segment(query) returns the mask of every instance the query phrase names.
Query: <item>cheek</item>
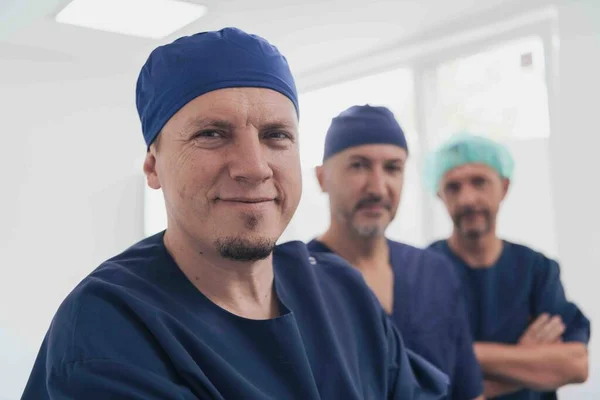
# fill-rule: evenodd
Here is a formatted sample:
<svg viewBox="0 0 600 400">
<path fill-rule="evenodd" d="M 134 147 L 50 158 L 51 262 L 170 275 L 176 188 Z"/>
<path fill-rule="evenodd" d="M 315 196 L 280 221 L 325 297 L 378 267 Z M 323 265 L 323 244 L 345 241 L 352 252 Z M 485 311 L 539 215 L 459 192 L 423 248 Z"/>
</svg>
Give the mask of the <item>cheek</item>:
<svg viewBox="0 0 600 400">
<path fill-rule="evenodd" d="M 454 215 L 456 212 L 457 207 L 456 203 L 457 202 L 452 199 L 447 198 L 443 200 L 443 202 L 447 210 L 450 215 Z"/>
<path fill-rule="evenodd" d="M 480 203 L 484 204 L 488 209 L 493 210 L 497 210 L 498 207 L 501 199 L 500 193 L 494 190 L 489 190 L 481 194 L 480 199 Z"/>
<path fill-rule="evenodd" d="M 165 166 L 165 175 L 166 185 L 162 186 L 165 191 L 166 195 L 170 196 L 172 200 L 184 203 L 179 205 L 185 207 L 185 203 L 191 201 L 196 198 L 206 198 L 206 192 L 210 185 L 211 178 L 215 173 L 214 171 L 216 164 L 205 158 L 202 163 L 191 155 L 184 157 L 174 157 L 170 163 Z"/>
<path fill-rule="evenodd" d="M 397 182 L 399 181 L 392 181 L 389 185 L 388 184 L 390 193 L 391 199 L 395 206 L 397 206 L 401 197 L 403 190 L 403 181 Z"/>
<path fill-rule="evenodd" d="M 285 188 L 288 196 L 290 197 L 289 205 L 293 206 L 294 210 L 296 209 L 300 201 L 302 193 L 303 187 L 302 173 L 301 168 L 298 162 L 298 166 L 293 168 L 293 174 L 290 173 L 288 188 Z"/>
<path fill-rule="evenodd" d="M 287 206 L 291 208 L 296 208 L 300 200 L 302 192 L 302 170 L 299 155 L 295 152 L 291 152 L 284 154 L 280 154 L 276 157 L 273 157 L 270 163 L 269 163 L 273 171 L 275 180 L 281 187 L 286 199 Z"/>
<path fill-rule="evenodd" d="M 339 207 L 349 210 L 353 209 L 358 201 L 359 202 L 362 197 L 361 194 L 361 187 L 360 183 L 350 179 L 338 181 L 334 188 L 332 192 L 336 194 L 333 198 L 333 202 Z"/>
</svg>

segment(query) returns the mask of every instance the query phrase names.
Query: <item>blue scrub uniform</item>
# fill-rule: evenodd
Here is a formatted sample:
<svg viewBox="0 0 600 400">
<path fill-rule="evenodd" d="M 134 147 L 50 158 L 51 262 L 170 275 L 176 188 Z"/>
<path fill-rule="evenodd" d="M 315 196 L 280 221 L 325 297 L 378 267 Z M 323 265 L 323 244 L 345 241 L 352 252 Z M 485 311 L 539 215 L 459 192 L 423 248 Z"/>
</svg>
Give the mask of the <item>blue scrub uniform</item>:
<svg viewBox="0 0 600 400">
<path fill-rule="evenodd" d="M 474 269 L 469 267 L 457 256 L 451 250 L 446 240 L 433 243 L 430 247 L 446 255 L 453 263 L 463 282 L 473 337 L 475 341 L 516 344 L 531 322 L 541 314 L 560 315 L 567 329 L 563 336 L 563 341 L 588 343 L 590 335 L 590 323 L 576 305 L 567 301 L 560 277 L 559 265 L 554 261 L 527 247 L 505 241 L 502 253 L 495 266 L 484 269 Z M 522 390 L 513 394 L 497 397 L 504 400 L 545 400 L 556 399 L 556 392 L 542 393 L 531 390 Z"/>
<path fill-rule="evenodd" d="M 267 320 L 250 320 L 236 316 L 215 305 L 198 291 L 177 266 L 166 250 L 161 233 L 142 241 L 118 256 L 104 263 L 80 283 L 61 305 L 44 340 L 23 396 L 25 400 L 55 400 L 78 399 L 92 400 L 235 399 L 316 399 L 441 399 L 447 389 L 447 377 L 429 364 L 415 357 L 408 358 L 399 335 L 360 276 L 336 258 L 319 257 L 311 258 L 304 243 L 294 242 L 277 248 L 274 255 L 275 288 L 280 304 L 281 316 Z"/>
<path fill-rule="evenodd" d="M 448 398 L 458 400 L 471 400 L 483 394 L 483 377 L 474 353 L 469 324 L 459 282 L 450 263 L 443 257 L 433 251 L 416 248 L 408 245 L 388 240 L 390 252 L 390 261 L 394 275 L 394 295 L 392 319 L 401 333 L 407 347 L 425 358 L 449 376 L 450 382 L 450 390 Z M 330 253 L 333 251 L 321 242 L 314 240 L 308 244 L 309 251 L 316 252 Z"/>
</svg>

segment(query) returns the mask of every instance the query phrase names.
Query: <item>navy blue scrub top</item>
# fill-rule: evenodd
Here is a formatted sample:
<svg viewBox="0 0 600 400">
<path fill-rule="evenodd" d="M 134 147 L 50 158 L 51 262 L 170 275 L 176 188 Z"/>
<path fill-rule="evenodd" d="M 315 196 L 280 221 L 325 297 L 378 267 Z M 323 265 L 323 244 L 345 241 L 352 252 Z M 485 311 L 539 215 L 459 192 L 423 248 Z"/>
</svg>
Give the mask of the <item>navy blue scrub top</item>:
<svg viewBox="0 0 600 400">
<path fill-rule="evenodd" d="M 451 264 L 446 259 L 435 252 L 388 240 L 390 252 L 390 261 L 394 275 L 394 294 L 392 319 L 401 333 L 407 347 L 425 358 L 449 376 L 450 382 L 450 392 L 449 399 L 458 400 L 471 400 L 483 394 L 483 376 L 475 355 L 465 306 L 458 279 Z M 328 253 L 333 252 L 324 243 L 314 240 L 307 244 L 310 251 Z"/>
<path fill-rule="evenodd" d="M 471 331 L 475 341 L 516 344 L 531 322 L 541 314 L 560 315 L 567 328 L 563 336 L 563 341 L 588 343 L 590 336 L 590 323 L 577 306 L 566 299 L 564 290 L 561 282 L 559 265 L 542 254 L 524 246 L 504 241 L 503 251 L 495 265 L 484 269 L 471 268 L 452 252 L 447 241 L 434 242 L 430 247 L 446 255 L 453 263 L 462 281 L 470 318 Z M 503 400 L 545 400 L 556 399 L 556 392 L 544 393 L 529 390 L 522 390 L 513 394 L 497 397 Z"/>
<path fill-rule="evenodd" d="M 442 398 L 447 389 L 447 377 L 428 363 L 415 356 L 408 357 L 401 338 L 360 276 L 337 259 L 330 257 L 311 257 L 303 243 L 294 242 L 278 247 L 274 253 L 275 288 L 280 304 L 281 316 L 268 320 L 251 320 L 236 316 L 217 306 L 196 289 L 176 265 L 164 246 L 163 232 L 140 242 L 114 258 L 105 262 L 79 284 L 60 306 L 45 337 L 22 398 L 26 400 L 65 399 L 103 400 L 204 399 L 302 399 L 415 399 L 430 400 Z"/>
</svg>

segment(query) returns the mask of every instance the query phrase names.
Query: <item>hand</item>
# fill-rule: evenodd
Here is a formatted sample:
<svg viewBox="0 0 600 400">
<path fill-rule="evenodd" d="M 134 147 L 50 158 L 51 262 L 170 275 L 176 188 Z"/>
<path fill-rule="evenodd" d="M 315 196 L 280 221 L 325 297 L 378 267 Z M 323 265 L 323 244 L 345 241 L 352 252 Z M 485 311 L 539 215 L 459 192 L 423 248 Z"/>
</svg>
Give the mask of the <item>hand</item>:
<svg viewBox="0 0 600 400">
<path fill-rule="evenodd" d="M 560 316 L 556 316 L 550 317 L 550 314 L 544 313 L 539 316 L 527 329 L 523 334 L 519 340 L 519 344 L 524 345 L 533 345 L 557 343 L 562 341 L 562 335 L 566 328 Z"/>
</svg>

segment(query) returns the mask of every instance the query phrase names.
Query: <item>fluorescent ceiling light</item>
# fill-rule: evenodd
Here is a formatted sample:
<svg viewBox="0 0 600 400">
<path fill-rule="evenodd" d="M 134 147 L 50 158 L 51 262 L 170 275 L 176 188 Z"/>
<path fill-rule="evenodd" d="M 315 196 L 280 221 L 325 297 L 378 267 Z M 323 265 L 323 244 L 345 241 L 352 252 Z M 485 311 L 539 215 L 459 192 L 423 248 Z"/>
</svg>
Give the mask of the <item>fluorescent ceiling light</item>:
<svg viewBox="0 0 600 400">
<path fill-rule="evenodd" d="M 73 0 L 56 17 L 57 22 L 100 30 L 130 35 L 157 39 L 165 37 L 204 15 L 207 10 L 206 6 L 175 0 Z"/>
</svg>

